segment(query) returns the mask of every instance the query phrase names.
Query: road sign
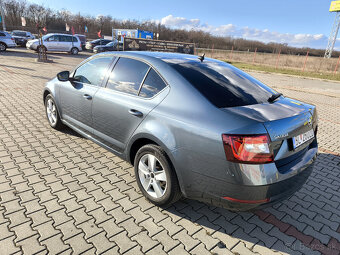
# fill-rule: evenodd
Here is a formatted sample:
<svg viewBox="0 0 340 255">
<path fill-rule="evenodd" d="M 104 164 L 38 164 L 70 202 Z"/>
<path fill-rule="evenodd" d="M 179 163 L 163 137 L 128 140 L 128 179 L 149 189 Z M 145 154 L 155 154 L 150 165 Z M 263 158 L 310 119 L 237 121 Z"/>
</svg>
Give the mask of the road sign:
<svg viewBox="0 0 340 255">
<path fill-rule="evenodd" d="M 340 1 L 332 1 L 330 7 L 329 11 L 332 12 L 336 12 L 340 11 Z"/>
</svg>

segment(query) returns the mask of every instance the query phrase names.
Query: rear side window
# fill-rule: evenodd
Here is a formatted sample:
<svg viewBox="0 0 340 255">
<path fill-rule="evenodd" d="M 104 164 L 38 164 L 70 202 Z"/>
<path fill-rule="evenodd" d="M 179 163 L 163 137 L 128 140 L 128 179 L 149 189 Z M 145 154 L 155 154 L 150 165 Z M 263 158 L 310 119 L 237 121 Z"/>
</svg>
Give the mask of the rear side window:
<svg viewBox="0 0 340 255">
<path fill-rule="evenodd" d="M 100 86 L 102 82 L 105 77 L 107 70 L 112 61 L 112 57 L 103 57 L 99 58 L 96 58 L 85 63 L 76 70 L 74 76 L 75 81 L 76 81 L 97 86 Z"/>
<path fill-rule="evenodd" d="M 159 93 L 162 89 L 166 87 L 166 85 L 162 78 L 152 69 L 151 69 L 148 74 L 142 86 L 140 91 L 139 96 L 146 98 L 150 98 Z"/>
<path fill-rule="evenodd" d="M 72 42 L 72 37 L 70 36 L 64 36 L 65 40 L 65 42 Z"/>
<path fill-rule="evenodd" d="M 185 78 L 202 94 L 214 105 L 219 108 L 242 106 L 262 103 L 266 102 L 270 96 L 276 92 L 244 72 L 226 63 L 219 61 L 204 60 L 202 64 L 199 60 L 190 60 L 186 61 L 184 60 L 176 63 L 168 63 L 174 68 Z"/>
<path fill-rule="evenodd" d="M 78 42 L 78 39 L 75 37 L 71 37 L 73 38 L 73 42 Z"/>
<path fill-rule="evenodd" d="M 3 36 L 7 36 L 5 34 L 0 32 L 0 36 L 5 37 Z"/>
<path fill-rule="evenodd" d="M 116 64 L 110 76 L 107 84 L 107 88 L 134 95 L 138 95 L 139 88 L 149 68 L 147 64 L 137 60 L 126 58 L 120 58 Z"/>
</svg>

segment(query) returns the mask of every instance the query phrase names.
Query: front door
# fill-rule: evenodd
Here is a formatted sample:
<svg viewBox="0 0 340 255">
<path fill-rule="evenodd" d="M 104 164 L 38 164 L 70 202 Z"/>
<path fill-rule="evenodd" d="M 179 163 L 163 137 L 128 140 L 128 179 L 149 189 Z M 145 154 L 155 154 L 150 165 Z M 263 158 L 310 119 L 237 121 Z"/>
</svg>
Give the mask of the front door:
<svg viewBox="0 0 340 255">
<path fill-rule="evenodd" d="M 44 45 L 48 51 L 57 51 L 58 49 L 59 39 L 59 35 L 53 35 L 49 37 L 44 41 Z"/>
<path fill-rule="evenodd" d="M 63 119 L 78 128 L 86 132 L 91 133 L 93 124 L 92 117 L 92 104 L 94 96 L 100 87 L 107 73 L 108 68 L 112 62 L 113 58 L 112 56 L 108 56 L 104 57 L 98 57 L 86 62 L 75 70 L 72 82 L 65 82 L 61 84 L 60 91 L 60 97 L 61 115 Z"/>
<path fill-rule="evenodd" d="M 97 139 L 108 146 L 120 153 L 124 150 L 129 139 L 139 125 L 151 110 L 163 100 L 167 93 L 166 84 L 158 74 L 145 63 L 134 59 L 126 58 L 120 58 L 114 68 L 108 79 L 107 86 L 99 89 L 94 98 L 92 111 L 93 115 L 93 122 L 94 134 Z"/>
</svg>

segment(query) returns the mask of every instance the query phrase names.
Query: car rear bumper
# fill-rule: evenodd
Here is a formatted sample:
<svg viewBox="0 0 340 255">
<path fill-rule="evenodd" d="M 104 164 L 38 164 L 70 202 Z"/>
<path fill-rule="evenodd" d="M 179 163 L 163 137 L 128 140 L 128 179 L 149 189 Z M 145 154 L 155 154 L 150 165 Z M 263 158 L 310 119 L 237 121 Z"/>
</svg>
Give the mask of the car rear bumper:
<svg viewBox="0 0 340 255">
<path fill-rule="evenodd" d="M 222 183 L 216 180 L 209 179 L 210 185 L 215 187 L 218 191 L 216 194 L 214 191 L 201 193 L 201 197 L 195 197 L 195 199 L 217 206 L 225 208 L 232 211 L 245 211 L 267 207 L 290 197 L 303 186 L 312 172 L 314 164 L 312 162 L 308 167 L 298 174 L 288 179 L 275 183 L 267 185 L 253 186 L 242 185 L 226 183 Z M 223 188 L 216 188 L 221 187 Z"/>
<path fill-rule="evenodd" d="M 13 48 L 17 47 L 17 44 L 15 43 L 8 43 L 7 46 L 7 48 Z"/>
<path fill-rule="evenodd" d="M 255 165 L 253 169 L 253 173 L 249 172 L 245 173 L 242 164 L 239 170 L 240 174 L 239 183 L 233 183 L 220 179 L 211 177 L 194 172 L 191 172 L 191 187 L 187 193 L 187 197 L 195 199 L 234 211 L 245 211 L 269 206 L 289 197 L 299 190 L 307 180 L 311 173 L 317 156 L 317 144 L 316 139 L 309 147 L 307 152 L 301 157 L 290 163 L 290 171 L 282 175 L 276 167 L 276 176 L 272 173 L 273 166 L 269 164 L 261 165 Z M 266 169 L 266 166 L 269 166 L 270 172 L 262 171 Z M 269 173 L 269 176 L 264 175 Z"/>
</svg>

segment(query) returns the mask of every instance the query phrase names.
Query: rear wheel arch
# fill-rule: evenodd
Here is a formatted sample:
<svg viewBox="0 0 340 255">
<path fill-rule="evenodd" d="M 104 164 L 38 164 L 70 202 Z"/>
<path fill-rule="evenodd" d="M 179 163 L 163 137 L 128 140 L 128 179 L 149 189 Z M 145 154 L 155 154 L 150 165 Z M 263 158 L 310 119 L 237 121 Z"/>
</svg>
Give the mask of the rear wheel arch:
<svg viewBox="0 0 340 255">
<path fill-rule="evenodd" d="M 134 141 L 133 142 L 130 147 L 127 157 L 129 161 L 132 165 L 134 164 L 134 160 L 137 153 L 139 149 L 145 145 L 150 144 L 152 144 L 160 146 L 160 144 L 159 144 L 153 140 L 148 138 L 139 138 Z"/>
<path fill-rule="evenodd" d="M 145 145 L 149 144 L 153 144 L 158 146 L 162 148 L 163 149 L 171 164 L 175 172 L 182 194 L 185 196 L 186 193 L 184 189 L 184 185 L 182 179 L 181 174 L 176 168 L 174 163 L 174 159 L 171 156 L 167 147 L 158 139 L 154 137 L 148 136 L 150 135 L 144 135 L 146 136 L 141 136 L 135 139 L 131 142 L 128 150 L 126 156 L 127 160 L 133 165 L 134 165 L 134 160 L 137 153 L 139 149 Z"/>
</svg>

